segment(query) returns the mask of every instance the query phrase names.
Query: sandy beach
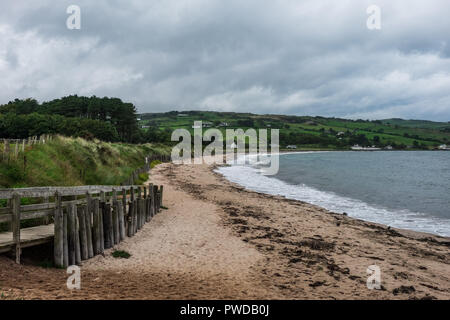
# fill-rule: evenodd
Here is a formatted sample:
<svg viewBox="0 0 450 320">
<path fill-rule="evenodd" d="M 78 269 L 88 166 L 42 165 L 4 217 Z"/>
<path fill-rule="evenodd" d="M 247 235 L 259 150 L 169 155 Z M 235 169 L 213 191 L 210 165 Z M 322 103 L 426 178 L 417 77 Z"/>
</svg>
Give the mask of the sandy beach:
<svg viewBox="0 0 450 320">
<path fill-rule="evenodd" d="M 4 299 L 450 299 L 450 239 L 416 232 L 394 229 L 381 225 L 358 220 L 298 201 L 248 191 L 227 181 L 214 171 L 212 165 L 177 165 L 166 162 L 152 170 L 150 182 L 164 185 L 164 210 L 132 238 L 128 238 L 114 248 L 131 253 L 130 259 L 116 259 L 111 256 L 112 249 L 82 264 L 82 290 L 67 290 L 65 270 L 48 269 L 28 264 L 18 266 L 5 256 L 0 257 L 0 293 Z M 380 266 L 382 290 L 369 290 L 366 285 L 367 266 Z"/>
</svg>

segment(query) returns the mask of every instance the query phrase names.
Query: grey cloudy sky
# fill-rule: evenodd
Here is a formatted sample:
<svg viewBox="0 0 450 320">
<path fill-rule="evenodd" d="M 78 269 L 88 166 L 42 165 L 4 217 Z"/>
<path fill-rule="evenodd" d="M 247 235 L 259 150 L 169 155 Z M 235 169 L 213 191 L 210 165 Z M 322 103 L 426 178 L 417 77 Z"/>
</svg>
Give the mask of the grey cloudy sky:
<svg viewBox="0 0 450 320">
<path fill-rule="evenodd" d="M 70 0 L 11 1 L 1 0 L 0 8 L 0 104 L 18 98 L 32 97 L 44 101 L 70 94 L 106 96 L 115 96 L 134 103 L 140 112 L 154 112 L 174 110 L 207 110 L 328 116 L 374 119 L 396 117 L 450 121 L 450 4 L 449 0 L 369 0 L 216 0 L 106 0 L 84 1 Z M 71 3 L 81 7 L 81 30 L 67 30 L 66 25 L 66 9 Z M 381 30 L 368 30 L 366 8 L 374 3 L 381 8 Z"/>
</svg>

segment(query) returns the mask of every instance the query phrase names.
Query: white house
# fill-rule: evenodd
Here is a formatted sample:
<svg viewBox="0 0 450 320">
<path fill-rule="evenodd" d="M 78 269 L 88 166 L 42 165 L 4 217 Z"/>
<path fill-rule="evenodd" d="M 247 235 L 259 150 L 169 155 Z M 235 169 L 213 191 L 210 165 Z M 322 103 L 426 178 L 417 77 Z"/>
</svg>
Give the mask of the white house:
<svg viewBox="0 0 450 320">
<path fill-rule="evenodd" d="M 439 150 L 450 150 L 450 146 L 449 148 L 446 144 L 443 144 L 439 146 Z"/>
<path fill-rule="evenodd" d="M 288 145 L 287 144 L 286 149 L 297 149 L 297 146 L 295 145 Z"/>
</svg>

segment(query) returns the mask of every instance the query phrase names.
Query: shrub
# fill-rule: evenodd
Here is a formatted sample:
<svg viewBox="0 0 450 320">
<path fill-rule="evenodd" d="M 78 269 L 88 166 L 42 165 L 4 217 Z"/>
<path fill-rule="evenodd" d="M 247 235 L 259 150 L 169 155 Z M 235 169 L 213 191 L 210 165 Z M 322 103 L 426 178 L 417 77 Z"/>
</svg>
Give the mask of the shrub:
<svg viewBox="0 0 450 320">
<path fill-rule="evenodd" d="M 131 257 L 131 254 L 125 251 L 121 250 L 115 250 L 112 254 L 113 257 L 116 258 L 120 258 L 127 259 Z"/>
<path fill-rule="evenodd" d="M 153 160 L 150 165 L 151 168 L 153 168 L 158 165 L 162 163 L 161 161 L 157 160 Z"/>
</svg>

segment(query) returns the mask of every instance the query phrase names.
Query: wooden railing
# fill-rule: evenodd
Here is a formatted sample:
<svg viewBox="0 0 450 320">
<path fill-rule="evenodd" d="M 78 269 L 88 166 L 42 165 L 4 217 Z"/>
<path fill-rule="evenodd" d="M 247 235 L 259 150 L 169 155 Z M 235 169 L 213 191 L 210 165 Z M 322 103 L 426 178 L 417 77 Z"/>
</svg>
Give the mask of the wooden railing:
<svg viewBox="0 0 450 320">
<path fill-rule="evenodd" d="M 41 226 L 50 226 L 53 222 L 54 232 L 52 237 L 54 244 L 54 262 L 56 267 L 67 267 L 102 253 L 125 239 L 132 236 L 159 211 L 162 204 L 163 186 L 158 187 L 151 184 L 147 186 L 90 186 L 68 187 L 44 187 L 13 189 L 0 189 L 0 199 L 7 199 L 7 206 L 0 209 L 0 223 L 10 223 L 12 234 L 11 242 L 0 244 L 0 252 L 12 250 L 15 255 L 16 262 L 20 263 L 21 248 L 50 241 L 48 235 L 39 239 L 39 227 L 34 227 L 37 231 L 38 236 L 27 240 L 21 239 L 21 226 L 21 222 L 25 220 L 44 218 Z M 37 204 L 21 205 L 21 198 L 33 199 Z"/>
</svg>

